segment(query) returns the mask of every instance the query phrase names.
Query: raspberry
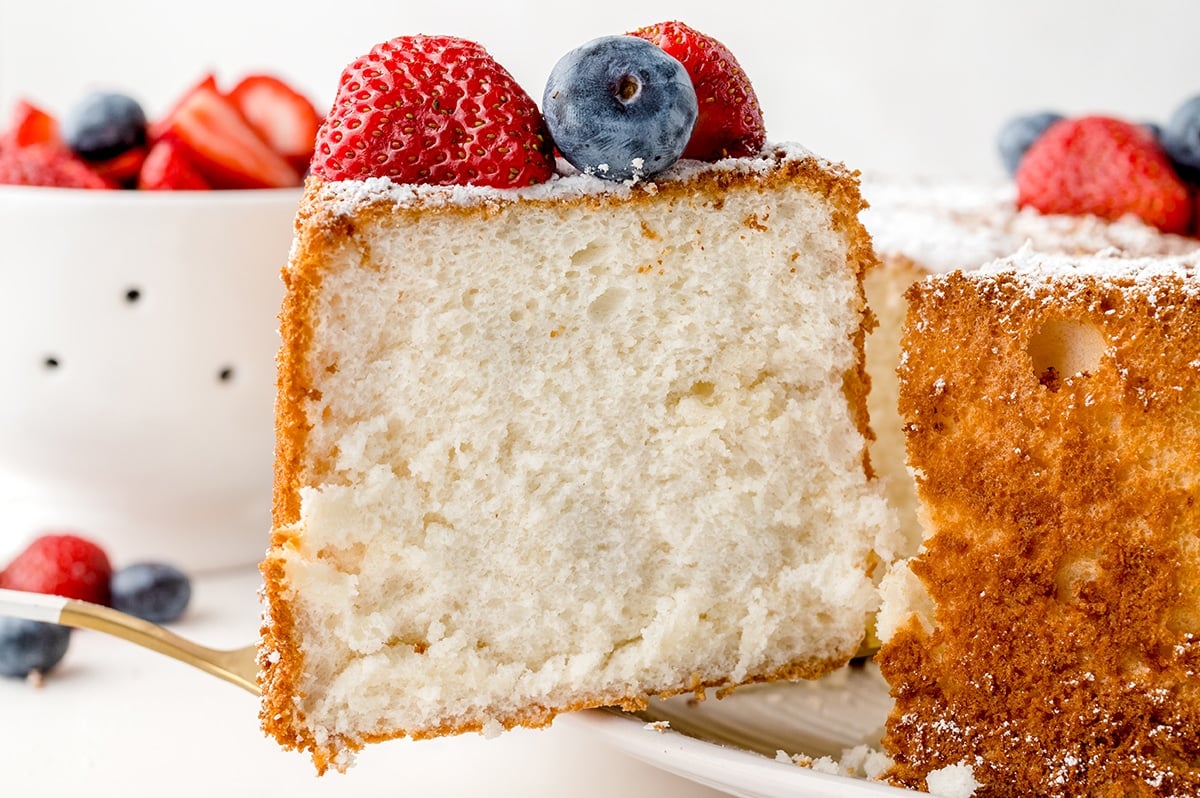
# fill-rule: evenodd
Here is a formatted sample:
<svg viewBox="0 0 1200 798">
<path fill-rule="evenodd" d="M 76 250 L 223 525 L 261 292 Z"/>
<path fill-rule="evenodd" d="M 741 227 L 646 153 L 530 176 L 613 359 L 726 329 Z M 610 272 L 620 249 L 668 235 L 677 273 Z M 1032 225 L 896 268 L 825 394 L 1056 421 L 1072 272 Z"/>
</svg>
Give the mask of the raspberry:
<svg viewBox="0 0 1200 798">
<path fill-rule="evenodd" d="M 51 594 L 105 605 L 109 604 L 112 569 L 106 553 L 97 544 L 73 534 L 51 534 L 38 537 L 0 573 L 0 587 L 24 591 Z"/>
<path fill-rule="evenodd" d="M 0 146 L 0 184 L 15 185 L 93 189 L 114 188 L 86 164 L 58 143 L 36 143 L 26 146 Z"/>
<path fill-rule="evenodd" d="M 534 102 L 499 64 L 478 44 L 453 37 L 408 36 L 379 44 L 344 70 L 333 106 L 319 131 L 311 172 L 329 181 L 386 176 L 398 182 L 443 185 L 477 185 L 513 187 L 543 182 L 553 174 L 552 151 L 542 116 Z"/>
<path fill-rule="evenodd" d="M 1091 214 L 1107 220 L 1114 220 L 1132 213 L 1148 224 L 1168 233 L 1186 233 L 1192 219 L 1192 201 L 1186 186 L 1174 171 L 1170 162 L 1151 132 L 1144 127 L 1109 117 L 1090 116 L 1061 121 L 1051 126 L 1026 152 L 1016 173 L 1019 207 L 1031 207 L 1048 214 Z"/>
<path fill-rule="evenodd" d="M 651 41 L 683 64 L 693 83 L 698 100 L 699 116 L 682 157 L 710 161 L 728 157 L 741 157 L 759 154 L 765 142 L 765 130 L 761 108 L 751 83 L 732 53 L 724 44 L 677 21 L 669 21 L 641 28 L 631 34 Z"/>
</svg>

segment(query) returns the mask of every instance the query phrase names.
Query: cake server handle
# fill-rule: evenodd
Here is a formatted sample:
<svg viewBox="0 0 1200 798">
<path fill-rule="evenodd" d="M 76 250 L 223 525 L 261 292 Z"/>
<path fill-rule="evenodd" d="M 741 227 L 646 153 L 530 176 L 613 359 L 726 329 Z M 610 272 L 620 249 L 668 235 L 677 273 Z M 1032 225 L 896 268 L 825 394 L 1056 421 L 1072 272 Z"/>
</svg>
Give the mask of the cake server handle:
<svg viewBox="0 0 1200 798">
<path fill-rule="evenodd" d="M 238 686 L 256 695 L 260 693 L 256 678 L 258 671 L 256 645 L 230 650 L 215 649 L 198 644 L 160 626 L 126 613 L 93 603 L 51 595 L 0 589 L 0 615 L 94 630 L 117 637 L 178 660 Z"/>
</svg>

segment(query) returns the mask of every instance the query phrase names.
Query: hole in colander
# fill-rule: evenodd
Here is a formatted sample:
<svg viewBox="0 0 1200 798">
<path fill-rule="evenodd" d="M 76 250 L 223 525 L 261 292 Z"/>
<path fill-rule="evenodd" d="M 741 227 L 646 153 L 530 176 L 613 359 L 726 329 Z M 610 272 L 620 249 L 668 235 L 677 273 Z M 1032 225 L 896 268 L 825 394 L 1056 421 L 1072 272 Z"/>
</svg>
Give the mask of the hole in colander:
<svg viewBox="0 0 1200 798">
<path fill-rule="evenodd" d="M 223 366 L 218 373 L 218 380 L 223 383 L 228 383 L 233 380 L 235 372 L 232 366 Z"/>
<path fill-rule="evenodd" d="M 59 368 L 61 364 L 60 359 L 56 356 L 50 355 L 44 358 L 43 365 L 48 370 L 53 370 Z"/>
<path fill-rule="evenodd" d="M 131 304 L 137 303 L 142 298 L 141 290 L 137 287 L 129 287 L 125 293 L 125 300 Z"/>
</svg>

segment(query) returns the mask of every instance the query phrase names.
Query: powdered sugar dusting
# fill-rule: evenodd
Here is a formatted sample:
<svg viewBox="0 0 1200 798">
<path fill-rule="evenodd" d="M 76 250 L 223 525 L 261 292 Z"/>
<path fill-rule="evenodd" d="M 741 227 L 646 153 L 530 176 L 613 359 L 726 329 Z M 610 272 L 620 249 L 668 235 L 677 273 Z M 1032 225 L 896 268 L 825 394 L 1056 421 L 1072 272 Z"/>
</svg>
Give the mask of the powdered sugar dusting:
<svg viewBox="0 0 1200 798">
<path fill-rule="evenodd" d="M 502 189 L 480 186 L 434 186 L 396 183 L 386 178 L 329 182 L 321 185 L 316 199 L 337 215 L 349 216 L 365 205 L 388 201 L 399 207 L 462 207 L 526 201 L 548 201 L 573 200 L 588 196 L 628 196 L 636 187 L 653 194 L 659 184 L 689 180 L 703 173 L 723 172 L 746 174 L 768 174 L 782 163 L 816 158 L 823 168 L 841 173 L 848 171 L 844 166 L 819 158 L 801 145 L 788 142 L 768 145 L 758 157 L 730 158 L 711 163 L 686 159 L 655 175 L 653 180 L 638 179 L 622 182 L 610 181 L 579 172 L 561 159 L 557 163 L 556 173 L 548 182 L 515 189 Z"/>
<path fill-rule="evenodd" d="M 966 274 L 969 279 L 984 281 L 994 280 L 998 275 L 1010 275 L 1020 282 L 1031 286 L 1052 283 L 1067 283 L 1088 280 L 1115 282 L 1151 290 L 1154 282 L 1164 279 L 1182 282 L 1184 290 L 1190 293 L 1200 293 L 1200 252 L 1182 256 L 1154 258 L 1125 256 L 1122 252 L 1111 249 L 1102 251 L 1094 255 L 1076 256 L 1036 251 L 1032 245 L 1028 243 L 1014 254 L 985 264 L 977 271 Z"/>
<path fill-rule="evenodd" d="M 902 255 L 934 272 L 975 268 L 994 259 L 1007 256 L 1029 242 L 1039 251 L 1067 253 L 1094 252 L 1112 248 L 1133 256 L 1177 255 L 1200 249 L 1200 240 L 1163 233 L 1130 216 L 1111 223 L 1090 215 L 1044 215 L 1032 209 L 1017 209 L 1015 187 L 1011 182 L 981 184 L 901 180 L 869 175 L 863 181 L 863 195 L 871 207 L 861 215 L 880 255 Z"/>
</svg>

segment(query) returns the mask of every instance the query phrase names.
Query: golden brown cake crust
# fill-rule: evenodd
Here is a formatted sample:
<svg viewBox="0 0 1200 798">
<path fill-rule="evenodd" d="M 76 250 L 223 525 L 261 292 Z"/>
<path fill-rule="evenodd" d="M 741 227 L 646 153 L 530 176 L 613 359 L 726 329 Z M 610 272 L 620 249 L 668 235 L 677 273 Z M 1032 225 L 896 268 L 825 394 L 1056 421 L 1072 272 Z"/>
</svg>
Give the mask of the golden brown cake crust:
<svg viewBox="0 0 1200 798">
<path fill-rule="evenodd" d="M 287 291 L 280 317 L 282 344 L 278 359 L 278 397 L 276 405 L 276 457 L 271 548 L 260 568 L 265 581 L 262 592 L 266 607 L 260 645 L 261 724 L 286 747 L 310 751 L 319 772 L 346 766 L 340 754 L 356 750 L 368 743 L 404 736 L 419 738 L 480 731 L 480 723 L 452 719 L 432 729 L 407 730 L 356 739 L 316 739 L 294 699 L 305 661 L 297 641 L 282 553 L 295 543 L 290 527 L 300 519 L 300 488 L 311 480 L 306 447 L 310 425 L 303 408 L 317 390 L 307 355 L 312 338 L 311 310 L 329 253 L 344 245 L 365 248 L 366 242 L 355 239 L 355 229 L 401 215 L 458 214 L 466 218 L 489 218 L 505 203 L 496 199 L 471 204 L 401 207 L 386 199 L 362 205 L 349 216 L 321 199 L 322 182 L 310 177 L 296 220 L 296 236 L 290 261 L 283 274 Z M 729 189 L 751 187 L 765 194 L 792 185 L 824 199 L 831 207 L 833 228 L 847 241 L 848 263 L 860 277 L 860 308 L 867 324 L 873 323 L 861 290 L 861 276 L 877 264 L 871 241 L 857 216 L 865 206 L 858 189 L 858 174 L 811 156 L 798 158 L 781 151 L 764 157 L 778 161 L 765 171 L 709 169 L 689 178 L 633 187 L 630 195 L 593 194 L 555 200 L 525 199 L 521 202 L 548 202 L 564 208 L 582 207 L 601 212 L 610 203 L 651 203 L 675 195 L 719 207 Z M 737 686 L 724 679 L 703 680 L 695 678 L 685 684 L 649 686 L 643 694 L 595 694 L 567 707 L 529 706 L 521 713 L 496 719 L 504 728 L 546 726 L 557 713 L 599 706 L 644 707 L 648 698 Z M 865 438 L 871 437 L 866 406 L 869 383 L 863 362 L 861 332 L 856 336 L 857 366 L 843 375 L 843 387 L 856 423 Z M 848 657 L 836 660 L 800 658 L 774 673 L 749 674 L 741 683 L 815 678 L 844 665 Z M 747 227 L 762 223 L 756 219 L 746 219 Z"/>
<path fill-rule="evenodd" d="M 884 742 L 897 763 L 889 776 L 900 785 L 923 788 L 929 771 L 960 762 L 974 767 L 979 796 L 1200 795 L 1200 648 L 1193 637 L 1200 628 L 1200 301 L 1195 281 L 1163 276 L 1139 284 L 1082 277 L 1051 284 L 1008 279 L 970 278 L 958 273 L 916 284 L 910 291 L 900 405 L 922 501 L 932 520 L 932 536 L 912 566 L 936 605 L 936 626 L 929 632 L 913 617 L 884 648 L 878 659 L 896 700 Z M 1064 322 L 1079 331 L 1101 331 L 1107 351 L 1084 377 L 1034 369 L 1048 331 Z"/>
</svg>

